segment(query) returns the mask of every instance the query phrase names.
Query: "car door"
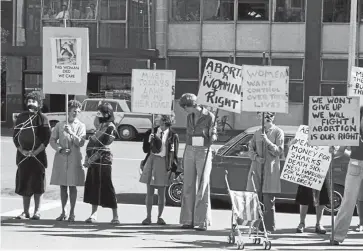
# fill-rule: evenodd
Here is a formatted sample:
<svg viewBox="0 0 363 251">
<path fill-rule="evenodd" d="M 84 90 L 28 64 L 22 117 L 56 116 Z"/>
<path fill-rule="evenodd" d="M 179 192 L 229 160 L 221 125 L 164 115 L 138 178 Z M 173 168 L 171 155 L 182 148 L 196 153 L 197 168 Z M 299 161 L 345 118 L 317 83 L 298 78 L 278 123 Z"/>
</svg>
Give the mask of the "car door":
<svg viewBox="0 0 363 251">
<path fill-rule="evenodd" d="M 114 102 L 115 104 L 115 124 L 118 125 L 119 125 L 123 118 L 124 118 L 125 114 L 124 110 L 122 108 L 119 103 L 120 102 Z"/>
<path fill-rule="evenodd" d="M 298 186 L 297 184 L 284 180 L 280 179 L 281 181 L 281 194 L 279 195 L 277 195 L 277 199 L 291 200 L 295 200 L 296 195 Z M 290 141 L 294 138 L 294 135 L 285 135 L 284 142 L 284 154 L 285 155 L 281 156 L 280 167 L 280 172 L 282 172 L 284 167 L 285 162 L 289 149 L 288 145 Z"/>
<path fill-rule="evenodd" d="M 246 188 L 248 175 L 251 163 L 251 161 L 248 156 L 248 146 L 249 142 L 252 138 L 253 134 L 247 134 L 229 148 L 223 155 L 217 154 L 213 159 L 213 166 L 211 174 L 210 182 L 211 186 L 211 192 L 215 194 L 227 194 L 227 187 L 225 181 L 225 171 L 228 170 L 228 175 L 227 177 L 229 185 L 232 190 L 244 191 Z"/>
<path fill-rule="evenodd" d="M 83 122 L 86 126 L 86 131 L 88 132 L 96 129 L 94 125 L 94 121 L 96 117 L 99 100 L 93 100 L 89 99 L 84 101 L 82 107 L 83 107 L 82 111 L 79 115 L 79 120 Z"/>
</svg>

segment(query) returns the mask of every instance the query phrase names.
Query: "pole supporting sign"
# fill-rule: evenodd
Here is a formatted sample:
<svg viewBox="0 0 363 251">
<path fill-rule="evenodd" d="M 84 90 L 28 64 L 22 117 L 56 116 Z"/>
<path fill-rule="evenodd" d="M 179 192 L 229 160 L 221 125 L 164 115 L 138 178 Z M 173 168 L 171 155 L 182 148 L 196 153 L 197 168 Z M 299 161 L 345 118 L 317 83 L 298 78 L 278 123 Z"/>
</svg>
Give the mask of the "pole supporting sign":
<svg viewBox="0 0 363 251">
<path fill-rule="evenodd" d="M 87 28 L 79 28 L 47 27 L 43 27 L 43 89 L 44 93 L 53 94 L 63 94 L 86 95 L 87 89 L 87 74 L 89 70 L 89 36 Z"/>
</svg>

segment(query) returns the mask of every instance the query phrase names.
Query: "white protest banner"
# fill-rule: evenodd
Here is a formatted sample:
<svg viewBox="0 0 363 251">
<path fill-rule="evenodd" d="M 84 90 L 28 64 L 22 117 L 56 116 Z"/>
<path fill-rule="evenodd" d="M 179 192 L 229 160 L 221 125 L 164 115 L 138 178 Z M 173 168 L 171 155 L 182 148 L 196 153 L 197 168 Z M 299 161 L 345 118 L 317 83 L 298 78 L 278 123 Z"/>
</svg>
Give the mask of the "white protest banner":
<svg viewBox="0 0 363 251">
<path fill-rule="evenodd" d="M 239 113 L 241 112 L 241 91 L 242 93 L 241 79 L 242 67 L 240 66 L 215 60 L 211 59 L 208 59 L 205 67 L 201 82 L 199 88 L 197 99 L 199 104 L 232 112 Z"/>
<path fill-rule="evenodd" d="M 89 40 L 88 28 L 78 28 L 72 27 L 68 28 L 58 27 L 43 27 L 43 92 L 50 94 L 63 94 L 86 95 L 87 89 L 87 75 L 89 68 Z"/>
<path fill-rule="evenodd" d="M 301 125 L 298 130 L 295 137 L 297 141 L 296 143 L 290 146 L 280 179 L 315 189 L 320 191 L 321 189 L 330 166 L 331 156 L 328 146 L 311 146 L 308 142 L 308 135 L 309 127 L 305 125 Z"/>
<path fill-rule="evenodd" d="M 360 115 L 360 101 L 359 97 L 333 96 L 311 96 L 309 104 L 309 144 L 319 146 L 359 146 Z"/>
<path fill-rule="evenodd" d="M 137 69 L 133 69 L 132 72 L 131 103 L 132 112 L 148 113 L 153 114 L 160 114 L 169 115 L 172 113 L 174 97 L 175 93 L 175 70 L 159 70 Z"/>
<path fill-rule="evenodd" d="M 289 67 L 281 66 L 264 66 L 242 65 L 242 89 L 243 93 L 242 108 L 243 111 L 256 112 L 267 112 L 288 113 L 289 79 Z"/>
<path fill-rule="evenodd" d="M 352 67 L 351 75 L 350 79 L 350 83 L 348 84 L 347 91 L 347 96 L 356 96 L 360 97 L 360 104 L 363 105 L 363 68 L 356 67 Z"/>
</svg>

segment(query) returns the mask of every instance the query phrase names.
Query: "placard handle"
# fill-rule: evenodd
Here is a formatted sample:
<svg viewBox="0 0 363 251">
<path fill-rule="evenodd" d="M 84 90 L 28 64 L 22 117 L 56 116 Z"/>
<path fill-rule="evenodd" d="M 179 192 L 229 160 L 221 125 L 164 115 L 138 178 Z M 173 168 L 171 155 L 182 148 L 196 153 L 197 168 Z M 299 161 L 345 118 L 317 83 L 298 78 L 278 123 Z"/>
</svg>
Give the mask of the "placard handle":
<svg viewBox="0 0 363 251">
<path fill-rule="evenodd" d="M 334 152 L 332 152 L 331 155 L 331 159 L 329 171 L 330 173 L 330 198 L 331 216 L 331 244 L 334 245 L 334 234 L 335 230 L 334 217 L 334 183 L 333 170 Z M 334 96 L 334 88 L 331 88 L 331 96 Z"/>
</svg>

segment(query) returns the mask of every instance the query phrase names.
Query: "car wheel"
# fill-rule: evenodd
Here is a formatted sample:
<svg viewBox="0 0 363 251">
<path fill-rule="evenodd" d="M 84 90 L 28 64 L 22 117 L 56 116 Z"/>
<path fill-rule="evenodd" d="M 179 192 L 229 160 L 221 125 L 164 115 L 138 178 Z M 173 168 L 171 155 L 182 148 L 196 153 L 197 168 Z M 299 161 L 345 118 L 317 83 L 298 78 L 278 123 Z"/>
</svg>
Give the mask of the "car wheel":
<svg viewBox="0 0 363 251">
<path fill-rule="evenodd" d="M 344 192 L 344 187 L 340 185 L 336 185 L 335 183 L 334 188 L 333 201 L 334 209 L 333 207 L 334 215 L 336 215 L 340 208 L 342 203 Z M 324 210 L 326 214 L 331 215 L 332 210 L 331 209 L 331 205 L 329 204 L 324 207 Z"/>
<path fill-rule="evenodd" d="M 183 183 L 175 183 L 166 188 L 166 201 L 168 205 L 177 206 L 181 206 L 182 191 L 183 187 Z"/>
<path fill-rule="evenodd" d="M 122 125 L 124 126 L 120 126 L 118 130 L 119 136 L 120 139 L 125 141 L 129 141 L 134 139 L 136 136 L 136 131 L 132 126 L 126 125 Z"/>
<path fill-rule="evenodd" d="M 49 121 L 49 124 L 51 128 L 55 127 L 55 125 L 59 122 L 57 121 L 51 120 L 53 121 Z"/>
</svg>

